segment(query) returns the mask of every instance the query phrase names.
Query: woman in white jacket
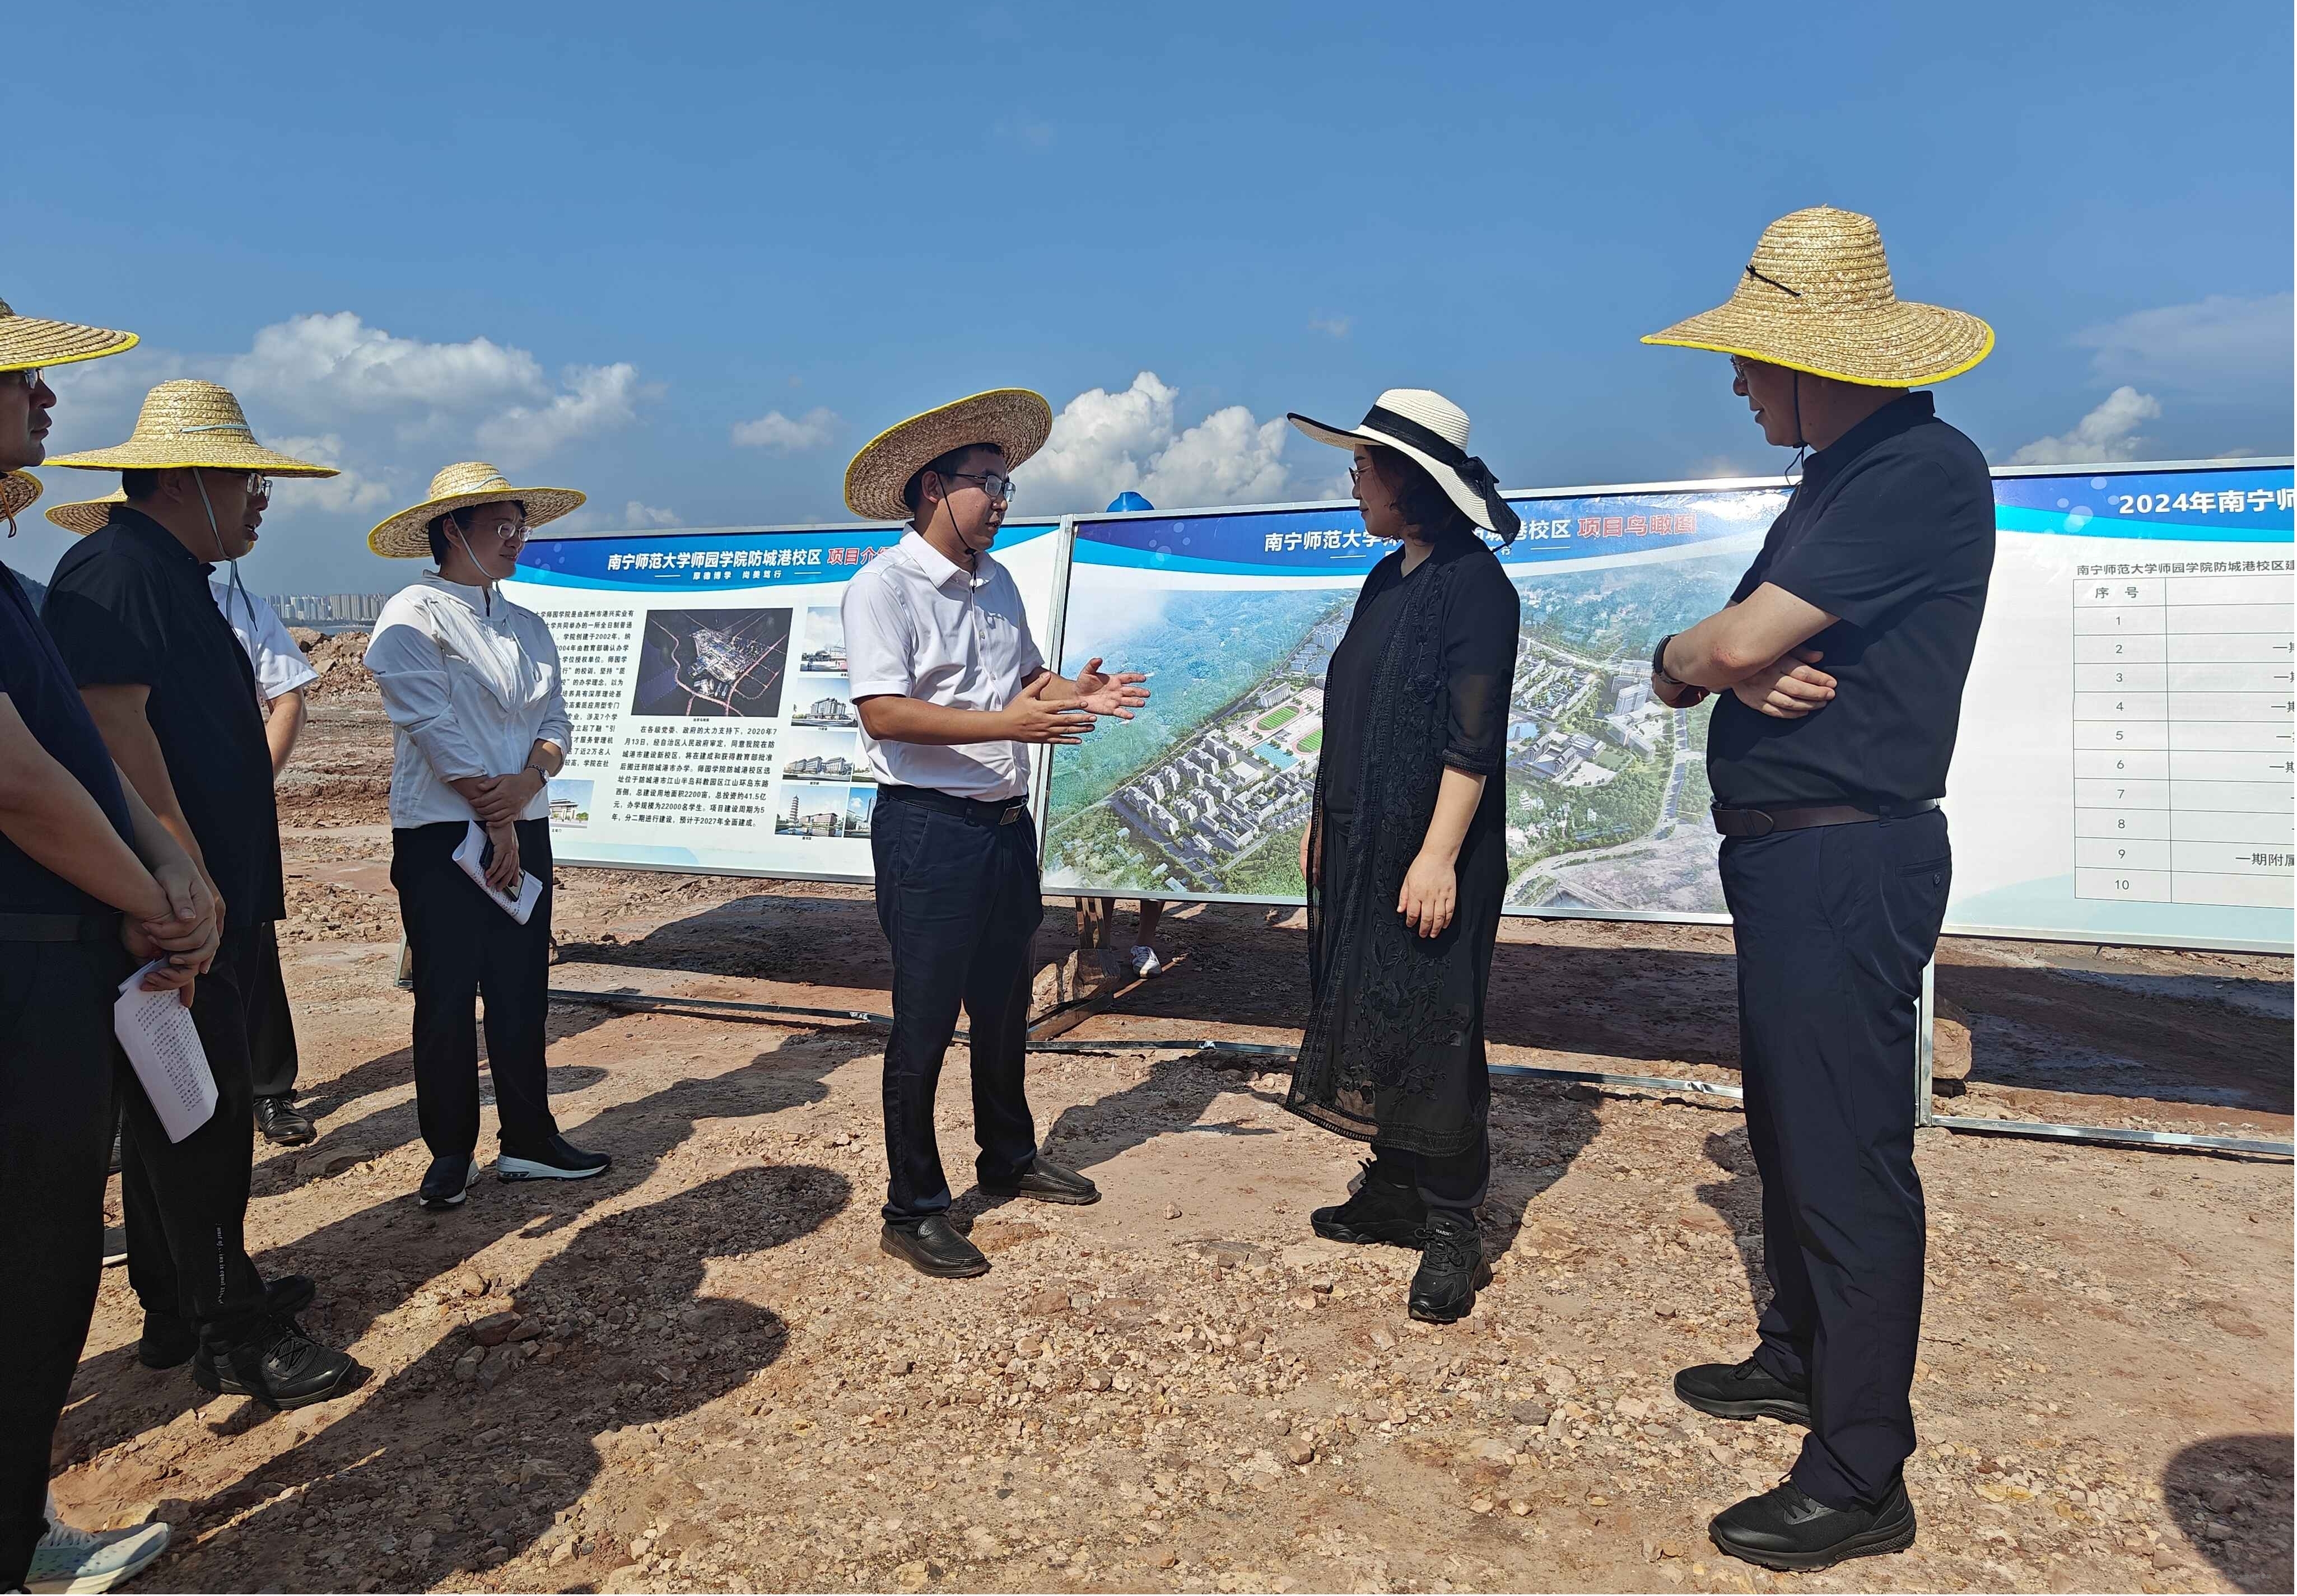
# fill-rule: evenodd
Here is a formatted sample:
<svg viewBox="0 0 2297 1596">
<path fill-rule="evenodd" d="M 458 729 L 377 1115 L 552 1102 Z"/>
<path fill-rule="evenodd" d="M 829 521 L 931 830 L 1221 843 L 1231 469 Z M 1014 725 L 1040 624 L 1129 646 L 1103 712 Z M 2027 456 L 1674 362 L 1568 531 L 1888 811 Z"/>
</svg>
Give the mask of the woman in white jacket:
<svg viewBox="0 0 2297 1596">
<path fill-rule="evenodd" d="M 435 475 L 426 501 L 385 520 L 370 533 L 370 549 L 384 557 L 432 557 L 436 567 L 386 602 L 366 654 L 395 731 L 390 808 L 393 834 L 392 876 L 412 958 L 415 1000 L 413 1049 L 420 1129 L 432 1157 L 418 1197 L 426 1209 L 459 1206 L 476 1176 L 480 1123 L 474 1009 L 481 993 L 499 1122 L 498 1175 L 505 1180 L 588 1178 L 605 1172 L 610 1157 L 572 1147 L 559 1132 L 547 1102 L 545 1057 L 551 883 L 547 784 L 572 745 L 556 647 L 541 619 L 501 596 L 496 584 L 512 574 L 528 529 L 572 510 L 585 496 L 570 489 L 515 488 L 490 464 L 452 465 Z M 476 883 L 455 858 L 476 824 L 483 829 L 486 885 L 515 898 L 526 874 L 540 883 L 540 893 L 523 922 Z"/>
</svg>

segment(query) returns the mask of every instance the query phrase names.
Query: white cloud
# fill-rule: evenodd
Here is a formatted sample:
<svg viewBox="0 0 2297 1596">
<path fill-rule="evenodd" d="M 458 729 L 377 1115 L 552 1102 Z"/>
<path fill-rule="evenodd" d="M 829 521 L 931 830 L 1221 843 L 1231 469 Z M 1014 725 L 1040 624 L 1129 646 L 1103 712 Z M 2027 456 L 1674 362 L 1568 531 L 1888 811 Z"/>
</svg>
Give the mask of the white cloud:
<svg viewBox="0 0 2297 1596">
<path fill-rule="evenodd" d="M 2229 387 L 2245 389 L 2257 384 L 2285 395 L 2291 382 L 2293 338 L 2297 335 L 2292 293 L 2247 298 L 2215 294 L 2194 302 L 2139 311 L 2075 334 L 2074 346 L 2093 350 L 2092 370 L 2104 382 L 2222 392 Z"/>
<path fill-rule="evenodd" d="M 824 446 L 833 436 L 841 418 L 827 407 L 816 407 L 794 420 L 777 409 L 753 420 L 737 424 L 732 430 L 731 440 L 737 446 L 769 448 L 786 454 L 809 451 Z"/>
<path fill-rule="evenodd" d="M 503 464 L 522 464 L 541 458 L 574 440 L 613 426 L 634 422 L 639 389 L 636 366 L 625 362 L 609 366 L 568 367 L 566 388 L 538 406 L 515 405 L 479 424 L 476 439 L 488 457 Z"/>
<path fill-rule="evenodd" d="M 684 524 L 679 515 L 672 510 L 648 506 L 637 499 L 626 501 L 623 512 L 623 521 L 630 527 L 676 527 Z"/>
<path fill-rule="evenodd" d="M 2162 408 L 2156 399 L 2126 385 L 2117 389 L 2065 434 L 2039 439 L 2019 448 L 2009 457 L 2011 465 L 2052 465 L 2134 460 L 2140 458 L 2145 440 L 2136 433 L 2141 423 L 2161 417 Z"/>
<path fill-rule="evenodd" d="M 1139 491 L 1162 509 L 1280 500 L 1292 475 L 1280 457 L 1291 430 L 1281 418 L 1262 424 L 1243 406 L 1228 407 L 1182 430 L 1176 425 L 1175 405 L 1180 391 L 1143 370 L 1127 389 L 1115 393 L 1097 388 L 1075 396 L 1057 416 L 1047 446 L 1016 473 L 1023 491 L 1022 514 L 1039 514 L 1098 510 L 1124 490 Z"/>
<path fill-rule="evenodd" d="M 1312 318 L 1308 324 L 1309 330 L 1322 333 L 1336 339 L 1346 338 L 1352 329 L 1353 318 L 1347 316 L 1336 316 L 1323 318 Z"/>
<path fill-rule="evenodd" d="M 231 359 L 222 382 L 243 397 L 295 409 L 298 414 L 345 415 L 444 411 L 458 414 L 493 409 L 506 403 L 542 399 L 550 390 L 541 367 L 531 353 L 481 337 L 457 343 L 436 343 L 400 337 L 367 325 L 353 311 L 300 316 L 259 329 L 249 352 Z"/>
<path fill-rule="evenodd" d="M 343 465 L 344 448 L 341 436 L 332 433 L 311 437 L 264 438 L 265 446 L 291 457 L 338 467 L 341 474 L 329 479 L 276 477 L 270 507 L 266 519 L 284 519 L 311 514 L 357 514 L 377 519 L 398 505 L 398 497 L 385 480 Z"/>
</svg>

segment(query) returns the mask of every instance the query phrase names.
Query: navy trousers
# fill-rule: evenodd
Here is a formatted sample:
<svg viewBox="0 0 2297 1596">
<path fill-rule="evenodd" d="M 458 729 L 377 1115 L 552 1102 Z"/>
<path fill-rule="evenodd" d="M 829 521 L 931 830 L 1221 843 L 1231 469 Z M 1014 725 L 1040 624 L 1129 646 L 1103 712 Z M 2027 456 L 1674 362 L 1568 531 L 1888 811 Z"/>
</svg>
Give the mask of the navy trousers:
<svg viewBox="0 0 2297 1596">
<path fill-rule="evenodd" d="M 978 1178 L 985 1184 L 1006 1184 L 1027 1169 L 1037 1151 L 1033 1123 L 1024 1087 L 1032 938 L 1042 917 L 1033 830 L 1027 819 L 1004 825 L 932 807 L 890 789 L 880 793 L 871 833 L 877 915 L 892 954 L 893 1023 L 884 1061 L 883 1100 L 889 1178 L 885 1219 L 901 1224 L 945 1211 L 951 1202 L 935 1135 L 934 1102 L 943 1063 L 962 1006 L 968 1020 Z"/>
<path fill-rule="evenodd" d="M 1835 1508 L 1875 1504 L 1890 1490 L 1916 1443 L 1909 1399 L 1922 1311 L 1926 1216 L 1914 1156 L 1916 1008 L 1922 971 L 1936 947 L 1952 873 L 1945 815 L 1936 810 L 1913 817 L 1725 840 L 1719 865 L 1736 942 L 1742 1078 L 1750 1140 L 1763 1186 L 1766 1269 L 1774 1297 L 1761 1319 L 1757 1362 L 1779 1379 L 1808 1387 L 1814 1422 L 1791 1477 L 1811 1497 Z"/>
</svg>

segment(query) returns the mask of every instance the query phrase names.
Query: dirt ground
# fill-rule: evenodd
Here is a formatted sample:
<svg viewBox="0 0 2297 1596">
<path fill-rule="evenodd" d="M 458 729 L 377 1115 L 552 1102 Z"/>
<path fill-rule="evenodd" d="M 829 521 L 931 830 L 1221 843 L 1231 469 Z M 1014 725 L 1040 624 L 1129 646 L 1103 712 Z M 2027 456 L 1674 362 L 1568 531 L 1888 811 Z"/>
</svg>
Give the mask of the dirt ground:
<svg viewBox="0 0 2297 1596">
<path fill-rule="evenodd" d="M 411 1201 L 420 1173 L 383 804 L 388 731 L 353 659 L 323 678 L 310 736 L 281 786 L 291 879 L 284 941 L 317 1144 L 259 1152 L 250 1232 L 263 1268 L 318 1277 L 309 1326 L 375 1371 L 351 1398 L 276 1417 L 134 1362 L 139 1312 L 122 1271 L 110 1271 L 58 1449 L 60 1501 L 83 1524 L 169 1518 L 177 1540 L 142 1587 L 189 1590 L 2291 1590 L 2293 1193 L 2286 1163 L 1924 1131 L 1917 1149 L 1931 1220 L 1928 1312 L 1914 1398 L 1922 1445 L 1907 1471 L 1922 1531 L 1913 1552 L 1780 1577 L 1716 1556 L 1704 1521 L 1786 1468 L 1800 1432 L 1707 1420 L 1670 1395 L 1676 1366 L 1743 1355 L 1763 1293 L 1758 1189 L 1739 1115 L 1722 1103 L 1512 1079 L 1495 1085 L 1494 1192 L 1484 1223 L 1497 1276 L 1470 1319 L 1438 1331 L 1404 1315 L 1412 1255 L 1317 1242 L 1306 1213 L 1343 1193 L 1359 1150 L 1281 1112 L 1283 1078 L 1141 1049 L 1150 1038 L 1293 1041 L 1303 993 L 1302 932 L 1239 907 L 1179 910 L 1160 940 L 1173 968 L 1068 1032 L 1109 1050 L 1034 1055 L 1031 1092 L 1050 1152 L 1092 1172 L 1107 1198 L 1083 1210 L 959 1199 L 994 1271 L 973 1282 L 930 1283 L 878 1254 L 877 1032 L 866 1026 L 561 1004 L 552 1013 L 552 1092 L 567 1131 L 617 1158 L 608 1178 L 575 1186 L 480 1184 L 462 1211 L 432 1217 Z M 2293 1127 L 2288 959 L 1957 941 L 1941 950 L 1939 989 L 1968 1017 L 1972 1079 L 1941 1111 L 2287 1139 Z M 847 887 L 563 870 L 557 986 L 885 1011 L 888 970 L 866 892 Z M 1490 1020 L 1496 1061 L 1731 1082 L 1735 1057 L 1728 938 L 1709 928 L 1509 921 L 1495 963 Z M 944 1078 L 940 1123 L 954 1186 L 969 1187 L 969 1102 L 961 1051 Z M 1040 951 L 1068 940 L 1056 902 Z"/>
</svg>

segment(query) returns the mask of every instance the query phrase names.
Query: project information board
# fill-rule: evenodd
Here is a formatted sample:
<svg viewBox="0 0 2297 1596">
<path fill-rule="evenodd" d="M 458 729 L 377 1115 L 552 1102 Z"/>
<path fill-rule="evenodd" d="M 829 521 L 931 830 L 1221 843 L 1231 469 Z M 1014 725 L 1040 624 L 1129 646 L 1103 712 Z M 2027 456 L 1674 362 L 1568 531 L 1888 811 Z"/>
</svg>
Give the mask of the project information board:
<svg viewBox="0 0 2297 1596">
<path fill-rule="evenodd" d="M 839 610 L 847 583 L 863 564 L 899 541 L 901 527 L 859 525 L 836 529 L 722 529 L 534 539 L 503 591 L 545 620 L 558 647 L 575 745 L 549 789 L 554 855 L 563 863 L 868 882 L 873 875 L 869 843 L 877 788 L 861 759 Z M 1034 634 L 1049 638 L 1058 569 L 1058 522 L 1008 523 L 995 549 L 1018 585 Z"/>
<path fill-rule="evenodd" d="M 2293 864 L 2292 473 L 2280 464 L 1996 476 L 1997 557 L 1947 800 L 1957 857 L 1949 930 L 2275 949 L 2291 945 Z M 1153 703 L 1140 718 L 1055 753 L 1046 825 L 1045 887 L 1057 891 L 1296 903 L 1304 891 L 1297 860 L 1321 739 L 1321 679 L 1365 572 L 1386 553 L 1349 507 L 1095 519 L 1077 524 L 1062 634 L 1064 670 L 1093 655 L 1152 675 Z M 1524 913 L 1701 919 L 1724 917 L 1703 760 L 1708 706 L 1675 712 L 1649 699 L 1647 662 L 1652 644 L 1725 603 L 1786 498 L 1777 483 L 1738 483 L 1511 498 L 1525 530 L 1500 556 L 1522 596 L 1521 639 L 1508 736 L 1509 909 Z"/>
</svg>

